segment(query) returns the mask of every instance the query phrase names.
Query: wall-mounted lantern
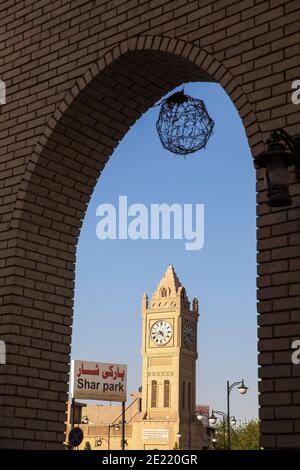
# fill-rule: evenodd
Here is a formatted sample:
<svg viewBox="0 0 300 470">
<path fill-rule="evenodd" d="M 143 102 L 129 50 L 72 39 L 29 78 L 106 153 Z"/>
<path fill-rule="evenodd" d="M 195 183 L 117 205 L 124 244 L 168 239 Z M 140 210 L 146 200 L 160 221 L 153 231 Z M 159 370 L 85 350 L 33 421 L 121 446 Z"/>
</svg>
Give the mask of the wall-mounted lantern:
<svg viewBox="0 0 300 470">
<path fill-rule="evenodd" d="M 294 165 L 295 165 L 295 171 L 296 179 L 300 180 L 300 143 L 299 139 L 293 139 L 287 132 L 282 129 L 275 129 L 272 133 L 270 137 L 267 141 L 267 149 L 255 158 L 255 163 L 258 168 L 266 168 L 266 177 L 268 192 L 268 205 L 272 207 L 282 207 L 291 205 L 291 199 L 289 191 L 289 176 L 288 167 Z"/>
</svg>

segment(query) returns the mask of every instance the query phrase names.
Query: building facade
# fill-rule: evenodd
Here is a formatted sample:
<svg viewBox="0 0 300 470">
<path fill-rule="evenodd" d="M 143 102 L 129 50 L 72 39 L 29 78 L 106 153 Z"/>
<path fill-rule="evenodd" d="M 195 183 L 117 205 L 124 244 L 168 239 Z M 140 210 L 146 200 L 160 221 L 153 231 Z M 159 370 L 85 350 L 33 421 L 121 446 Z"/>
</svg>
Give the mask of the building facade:
<svg viewBox="0 0 300 470">
<path fill-rule="evenodd" d="M 198 301 L 195 297 L 190 305 L 185 289 L 181 284 L 171 264 L 158 285 L 151 299 L 145 293 L 142 299 L 142 314 L 143 318 L 142 337 L 142 388 L 137 392 L 132 394 L 132 401 L 126 410 L 126 445 L 128 449 L 149 449 L 170 450 L 175 448 L 188 449 L 202 449 L 210 446 L 205 427 L 196 415 L 196 376 L 197 344 Z M 121 406 L 81 406 L 81 426 L 84 432 L 84 440 L 79 449 L 85 448 L 87 440 L 92 449 L 121 449 Z"/>
</svg>

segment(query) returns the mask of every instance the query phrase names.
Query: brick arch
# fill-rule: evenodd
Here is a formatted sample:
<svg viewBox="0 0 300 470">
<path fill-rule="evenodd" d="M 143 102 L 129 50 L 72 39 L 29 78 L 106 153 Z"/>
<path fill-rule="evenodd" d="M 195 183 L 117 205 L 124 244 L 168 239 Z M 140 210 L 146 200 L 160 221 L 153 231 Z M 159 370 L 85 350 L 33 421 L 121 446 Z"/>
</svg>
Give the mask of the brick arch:
<svg viewBox="0 0 300 470">
<path fill-rule="evenodd" d="M 40 138 L 28 162 L 20 188 L 21 195 L 33 173 L 33 168 L 38 164 L 39 156 L 59 124 L 64 116 L 80 96 L 100 74 L 119 60 L 131 53 L 144 52 L 160 52 L 174 57 L 177 61 L 181 59 L 190 65 L 194 66 L 195 70 L 191 70 L 178 76 L 179 80 L 175 79 L 174 84 L 158 93 L 157 98 L 177 85 L 185 81 L 207 81 L 219 83 L 231 98 L 243 122 L 251 151 L 254 156 L 262 150 L 263 142 L 263 137 L 254 108 L 243 88 L 230 70 L 205 49 L 185 41 L 165 36 L 137 36 L 124 41 L 105 53 L 103 57 L 89 68 L 83 76 L 79 78 L 69 91 L 67 91 L 64 98 L 48 121 Z M 150 101 L 143 110 L 144 111 L 154 103 Z"/>
<path fill-rule="evenodd" d="M 258 123 L 251 105 L 241 86 L 229 71 L 207 51 L 187 42 L 166 37 L 145 36 L 124 41 L 110 50 L 73 85 L 48 121 L 28 161 L 19 188 L 11 222 L 11 231 L 14 242 L 14 265 L 11 284 L 14 304 L 10 319 L 12 333 L 8 338 L 8 383 L 14 383 L 14 374 L 19 371 L 21 384 L 13 395 L 6 395 L 4 404 L 9 416 L 2 422 L 6 429 L 14 429 L 15 436 L 22 436 L 22 440 L 15 438 L 10 441 L 16 447 L 51 448 L 59 447 L 63 440 L 70 351 L 76 246 L 83 218 L 93 189 L 102 170 L 118 143 L 138 118 L 163 95 L 182 83 L 190 81 L 208 81 L 220 83 L 231 97 L 243 120 L 253 154 L 257 151 L 262 139 Z M 15 420 L 11 422 L 11 415 L 15 415 Z"/>
</svg>

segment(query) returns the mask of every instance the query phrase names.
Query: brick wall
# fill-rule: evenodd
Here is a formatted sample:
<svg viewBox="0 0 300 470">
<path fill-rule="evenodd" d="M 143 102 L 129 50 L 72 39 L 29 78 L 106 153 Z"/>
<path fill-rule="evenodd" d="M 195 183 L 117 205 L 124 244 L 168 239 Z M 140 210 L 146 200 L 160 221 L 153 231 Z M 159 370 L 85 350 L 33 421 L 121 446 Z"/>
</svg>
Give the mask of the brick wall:
<svg viewBox="0 0 300 470">
<path fill-rule="evenodd" d="M 214 81 L 220 83 L 230 96 L 242 118 L 253 156 L 259 153 L 270 131 L 281 126 L 292 135 L 299 135 L 299 109 L 291 103 L 291 82 L 300 77 L 299 21 L 300 5 L 298 0 L 124 0 L 25 0 L 21 1 L 3 0 L 0 5 L 0 36 L 4 46 L 0 51 L 0 77 L 7 85 L 7 105 L 1 106 L 0 147 L 0 283 L 1 337 L 8 343 L 8 363 L 0 369 L 0 425 L 1 447 L 46 449 L 59 448 L 63 440 L 71 333 L 76 245 L 85 211 L 97 179 L 115 147 L 141 114 L 166 92 L 185 81 Z M 300 368 L 291 364 L 291 341 L 300 336 L 299 216 L 300 188 L 291 172 L 291 190 L 294 204 L 288 209 L 270 209 L 267 204 L 262 170 L 257 172 L 258 280 L 260 406 L 262 445 L 266 448 L 300 448 Z"/>
</svg>

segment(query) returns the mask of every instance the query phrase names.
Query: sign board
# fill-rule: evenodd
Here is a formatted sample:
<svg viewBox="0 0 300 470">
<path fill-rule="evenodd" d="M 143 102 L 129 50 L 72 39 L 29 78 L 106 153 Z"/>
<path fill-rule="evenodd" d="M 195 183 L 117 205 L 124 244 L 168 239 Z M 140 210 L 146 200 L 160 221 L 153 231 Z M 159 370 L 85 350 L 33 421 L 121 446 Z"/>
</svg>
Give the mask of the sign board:
<svg viewBox="0 0 300 470">
<path fill-rule="evenodd" d="M 79 446 L 82 442 L 84 435 L 83 437 L 83 432 L 80 427 L 76 427 L 71 430 L 69 434 L 69 442 L 71 446 L 71 447 L 75 447 Z"/>
<path fill-rule="evenodd" d="M 206 416 L 209 417 L 210 413 L 209 406 L 207 405 L 196 405 L 196 413 L 202 415 L 202 416 Z"/>
<path fill-rule="evenodd" d="M 209 426 L 209 419 L 210 413 L 209 406 L 207 405 L 196 405 L 196 414 L 201 416 L 201 418 L 200 420 L 204 426 Z"/>
<path fill-rule="evenodd" d="M 142 439 L 144 440 L 163 439 L 168 439 L 169 437 L 169 430 L 167 429 L 144 429 L 142 433 Z"/>
<path fill-rule="evenodd" d="M 91 362 L 80 360 L 73 360 L 71 367 L 71 394 L 72 398 L 111 401 L 121 402 L 126 401 L 127 387 L 127 366 L 122 364 L 103 363 L 97 362 Z"/>
</svg>

